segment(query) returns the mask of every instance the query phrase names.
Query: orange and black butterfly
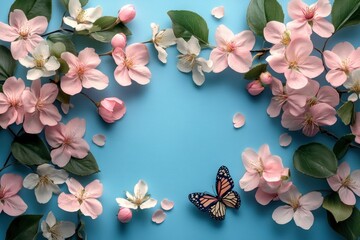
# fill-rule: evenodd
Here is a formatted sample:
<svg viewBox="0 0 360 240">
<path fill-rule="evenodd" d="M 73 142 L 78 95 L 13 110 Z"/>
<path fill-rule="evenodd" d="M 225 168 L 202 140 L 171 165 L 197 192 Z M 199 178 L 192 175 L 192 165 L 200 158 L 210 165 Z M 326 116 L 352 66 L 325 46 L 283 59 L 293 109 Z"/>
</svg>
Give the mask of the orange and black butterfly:
<svg viewBox="0 0 360 240">
<path fill-rule="evenodd" d="M 216 188 L 217 196 L 214 196 L 205 192 L 203 193 L 198 192 L 189 194 L 189 200 L 200 210 L 204 212 L 208 212 L 210 216 L 216 220 L 225 220 L 226 207 L 234 208 L 239 209 L 241 202 L 240 196 L 237 192 L 232 190 L 234 186 L 234 182 L 230 175 L 228 168 L 225 166 L 221 166 L 218 171 L 216 178 Z"/>
</svg>

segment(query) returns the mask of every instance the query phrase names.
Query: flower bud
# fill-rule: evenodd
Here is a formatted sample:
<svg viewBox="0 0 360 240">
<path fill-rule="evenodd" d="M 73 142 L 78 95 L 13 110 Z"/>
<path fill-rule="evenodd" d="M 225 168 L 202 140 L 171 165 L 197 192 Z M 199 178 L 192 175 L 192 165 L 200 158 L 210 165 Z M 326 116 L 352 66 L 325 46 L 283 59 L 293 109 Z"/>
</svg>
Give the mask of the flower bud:
<svg viewBox="0 0 360 240">
<path fill-rule="evenodd" d="M 105 122 L 110 123 L 112 123 L 122 118 L 126 112 L 126 109 L 125 105 L 123 101 L 119 99 L 114 97 L 109 97 L 111 98 L 106 98 L 102 100 L 99 104 L 98 110 L 99 114 Z"/>
<path fill-rule="evenodd" d="M 260 78 L 260 82 L 264 84 L 268 85 L 272 83 L 273 79 L 272 75 L 268 72 L 263 72 L 262 74 L 261 72 Z"/>
<path fill-rule="evenodd" d="M 136 12 L 135 8 L 132 4 L 128 4 L 124 6 L 120 9 L 120 10 L 118 14 L 118 19 L 123 23 L 127 23 L 131 21 L 135 18 Z"/>
<path fill-rule="evenodd" d="M 119 48 L 124 49 L 126 45 L 127 41 L 126 35 L 122 33 L 118 33 L 120 34 L 116 34 L 113 38 L 112 37 L 111 44 L 114 49 L 116 48 Z"/>
<path fill-rule="evenodd" d="M 118 215 L 118 220 L 122 223 L 127 223 L 131 221 L 132 217 L 132 212 L 129 208 L 125 208 L 121 207 L 119 211 L 117 217 Z"/>
<path fill-rule="evenodd" d="M 259 80 L 255 80 L 251 82 L 246 86 L 248 87 L 246 87 L 248 92 L 250 93 L 248 94 L 255 96 L 260 94 L 264 89 L 264 88 Z"/>
</svg>

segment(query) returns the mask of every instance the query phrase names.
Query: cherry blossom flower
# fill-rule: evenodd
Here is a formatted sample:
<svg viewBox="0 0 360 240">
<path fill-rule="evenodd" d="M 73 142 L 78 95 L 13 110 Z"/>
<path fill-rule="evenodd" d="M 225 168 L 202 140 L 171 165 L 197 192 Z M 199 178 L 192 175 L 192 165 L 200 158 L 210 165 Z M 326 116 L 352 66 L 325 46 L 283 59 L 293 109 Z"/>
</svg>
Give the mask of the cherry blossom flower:
<svg viewBox="0 0 360 240">
<path fill-rule="evenodd" d="M 311 211 L 316 209 L 320 207 L 323 202 L 323 198 L 320 192 L 312 192 L 302 195 L 293 184 L 289 190 L 283 193 L 279 194 L 279 199 L 288 205 L 278 207 L 273 211 L 272 217 L 275 222 L 279 224 L 285 224 L 289 222 L 293 219 L 296 225 L 306 230 L 310 229 L 314 221 L 314 217 Z"/>
<path fill-rule="evenodd" d="M 67 178 L 68 178 L 68 174 L 65 170 L 61 169 L 59 170 L 55 169 L 53 165 L 47 164 L 43 164 L 37 167 L 37 173 L 31 173 L 26 176 L 23 182 L 23 186 L 28 189 L 35 189 L 35 195 L 38 202 L 43 204 L 49 202 L 51 198 L 53 193 L 58 195 L 61 191 L 58 184 L 64 184 Z"/>
<path fill-rule="evenodd" d="M 242 32 L 235 35 L 231 30 L 224 25 L 220 25 L 216 30 L 215 36 L 217 44 L 217 48 L 213 49 L 210 55 L 210 59 L 212 60 L 214 68 L 212 72 L 217 73 L 221 72 L 229 66 L 235 71 L 240 73 L 244 73 L 249 71 L 252 63 L 252 56 L 250 52 L 255 44 L 255 36 L 251 31 L 247 30 Z"/>
<path fill-rule="evenodd" d="M 269 64 L 273 70 L 279 73 L 284 73 L 287 80 L 287 85 L 294 89 L 300 89 L 304 87 L 308 82 L 308 78 L 314 78 L 320 75 L 324 70 L 323 64 L 321 59 L 315 56 L 309 56 L 313 50 L 313 45 L 310 39 L 302 38 L 298 38 L 292 41 L 291 41 L 287 48 L 286 47 L 285 55 L 278 54 L 269 56 L 266 60 Z"/>
<path fill-rule="evenodd" d="M 83 138 L 85 131 L 85 124 L 86 124 L 84 119 L 74 118 L 65 125 L 62 122 L 55 126 L 45 128 L 45 136 L 48 143 L 53 149 L 51 153 L 52 162 L 60 167 L 64 167 L 69 162 L 71 157 L 74 157 L 80 159 L 85 158 L 88 154 L 90 148 L 87 142 Z"/>
<path fill-rule="evenodd" d="M 353 70 L 360 68 L 360 60 L 358 57 L 360 54 L 360 48 L 356 49 L 348 42 L 342 42 L 335 45 L 331 51 L 328 50 L 324 51 L 324 59 L 327 66 L 330 70 L 326 75 L 326 79 L 333 87 L 338 87 L 345 83 L 348 78 Z"/>
<path fill-rule="evenodd" d="M 176 44 L 176 38 L 175 36 L 172 28 L 159 31 L 159 25 L 154 23 L 151 23 L 152 33 L 152 41 L 154 45 L 154 46 L 158 53 L 158 58 L 162 63 L 166 63 L 167 61 L 167 55 L 168 55 L 165 49 L 172 45 Z"/>
<path fill-rule="evenodd" d="M 10 125 L 16 122 L 16 124 L 20 124 L 23 122 L 24 114 L 22 98 L 22 95 L 25 89 L 25 84 L 21 78 L 17 79 L 14 77 L 9 77 L 3 85 L 3 93 L 0 92 L 0 125 L 4 130 Z"/>
<path fill-rule="evenodd" d="M 352 101 L 353 102 L 357 101 L 360 97 L 360 69 L 356 69 L 358 70 L 355 70 L 351 73 L 349 78 L 348 79 L 343 85 L 344 87 L 348 89 L 351 93 L 348 97 L 348 101 Z"/>
<path fill-rule="evenodd" d="M 9 25 L 0 22 L 0 40 L 6 41 L 11 43 L 11 51 L 12 55 L 15 60 L 26 57 L 28 53 L 32 51 L 43 39 L 40 35 L 46 31 L 48 24 L 46 17 L 42 16 L 38 16 L 28 20 L 23 11 L 18 9 L 13 10 L 15 11 L 9 13 Z"/>
<path fill-rule="evenodd" d="M 50 211 L 47 216 L 46 219 L 41 222 L 41 229 L 43 233 L 43 237 L 49 240 L 64 240 L 74 235 L 76 227 L 74 223 L 67 221 L 57 221 L 53 213 Z"/>
<path fill-rule="evenodd" d="M 211 72 L 212 68 L 212 60 L 206 60 L 203 58 L 197 56 L 200 54 L 201 48 L 198 40 L 196 37 L 192 36 L 187 43 L 182 37 L 177 40 L 177 49 L 181 54 L 178 56 L 179 60 L 177 64 L 177 67 L 179 71 L 187 73 L 192 71 L 192 75 L 193 81 L 196 85 L 200 86 L 204 83 L 205 79 L 204 72 Z"/>
<path fill-rule="evenodd" d="M 93 23 L 102 16 L 102 7 L 98 6 L 94 8 L 89 8 L 85 10 L 83 9 L 79 0 L 70 0 L 68 6 L 70 16 L 65 17 L 63 18 L 63 22 L 67 25 L 73 28 L 77 31 L 88 30 L 92 28 L 93 27 Z"/>
<path fill-rule="evenodd" d="M 338 93 L 333 87 L 329 86 L 323 86 L 320 88 L 320 83 L 314 80 L 309 80 L 307 87 L 306 86 L 307 90 L 308 97 L 306 106 L 310 106 L 310 107 L 319 103 L 325 103 L 332 107 L 336 107 L 339 103 L 340 102 L 340 98 Z"/>
<path fill-rule="evenodd" d="M 108 123 L 112 123 L 120 119 L 124 116 L 126 112 L 126 108 L 125 103 L 121 100 L 117 98 L 113 97 L 108 97 L 110 98 L 106 98 L 101 101 L 98 107 L 98 111 L 103 120 Z"/>
<path fill-rule="evenodd" d="M 69 71 L 61 79 L 61 89 L 66 93 L 70 95 L 74 95 L 82 91 L 82 87 L 87 88 L 94 88 L 98 90 L 103 90 L 108 86 L 109 80 L 107 76 L 95 68 L 99 65 L 101 61 L 100 57 L 96 54 L 95 49 L 91 48 L 85 48 L 84 50 L 80 51 L 78 57 L 73 54 L 69 52 L 65 52 L 61 54 L 61 58 L 66 61 L 69 67 Z"/>
<path fill-rule="evenodd" d="M 137 184 L 135 185 L 134 190 L 134 195 L 133 195 L 126 191 L 126 195 L 127 199 L 121 198 L 116 198 L 116 200 L 120 207 L 123 207 L 133 209 L 139 209 L 137 208 L 144 209 L 153 208 L 157 204 L 157 200 L 151 198 L 149 194 L 147 194 L 148 190 L 148 186 L 146 182 L 142 180 L 139 180 Z"/>
<path fill-rule="evenodd" d="M 283 178 L 286 179 L 286 180 L 282 180 L 274 182 L 268 182 L 263 179 L 260 180 L 259 186 L 256 192 L 255 197 L 256 201 L 260 204 L 265 206 L 266 205 L 270 203 L 271 201 L 275 201 L 279 200 L 279 199 L 278 195 L 286 192 L 290 189 L 293 184 L 291 181 L 287 181 L 288 176 L 289 178 L 289 172 L 284 171 L 283 176 L 284 174 Z"/>
<path fill-rule="evenodd" d="M 115 80 L 122 86 L 127 86 L 131 85 L 131 80 L 132 80 L 142 85 L 148 84 L 150 82 L 151 74 L 150 70 L 146 66 L 149 61 L 149 54 L 146 45 L 138 43 L 127 46 L 124 50 L 120 48 L 115 48 L 112 54 L 116 64 L 118 65 L 114 73 Z"/>
<path fill-rule="evenodd" d="M 21 176 L 9 173 L 2 175 L 0 179 L 0 214 L 3 210 L 7 215 L 12 216 L 18 216 L 24 213 L 28 207 L 21 197 L 17 194 L 20 190 L 22 188 L 22 184 L 23 180 Z"/>
<path fill-rule="evenodd" d="M 41 80 L 36 80 L 32 82 L 31 89 L 26 89 L 23 93 L 22 98 L 25 114 L 24 123 L 23 125 L 25 132 L 29 133 L 36 134 L 41 132 L 45 126 L 56 126 L 61 119 L 61 115 L 58 110 L 53 103 L 56 99 L 58 94 L 58 88 L 55 84 L 51 83 L 47 83 L 41 86 Z"/>
<path fill-rule="evenodd" d="M 29 80 L 34 80 L 38 79 L 42 77 L 47 77 L 55 75 L 56 71 L 60 66 L 60 64 L 55 56 L 50 56 L 50 50 L 48 45 L 46 41 L 44 41 L 39 43 L 31 53 L 32 57 L 28 56 L 24 58 L 19 59 L 20 63 L 27 68 L 31 68 L 27 73 L 27 77 L 25 77 Z"/>
<path fill-rule="evenodd" d="M 355 116 L 355 120 L 356 119 L 354 124 L 350 126 L 352 133 L 353 134 L 356 136 L 355 141 L 355 142 L 360 144 L 360 112 L 357 112 Z"/>
<path fill-rule="evenodd" d="M 288 25 L 302 32 L 306 32 L 311 34 L 312 30 L 320 36 L 324 38 L 330 37 L 335 30 L 333 25 L 325 18 L 330 15 L 331 11 L 331 5 L 328 0 L 320 0 L 310 6 L 306 4 L 300 0 L 291 0 L 288 5 L 288 10 L 289 16 L 294 20 Z"/>
<path fill-rule="evenodd" d="M 341 201 L 347 205 L 355 205 L 356 203 L 356 199 L 355 194 L 360 197 L 360 170 L 352 171 L 354 172 L 350 173 L 350 166 L 345 162 L 344 162 L 338 166 L 337 173 L 331 177 L 327 178 L 327 181 L 332 190 L 338 192 Z"/>
<path fill-rule="evenodd" d="M 76 180 L 74 178 L 70 178 L 66 181 L 70 194 L 61 193 L 58 198 L 58 206 L 65 211 L 70 212 L 75 212 L 79 210 L 86 216 L 90 216 L 92 219 L 96 219 L 100 215 L 102 214 L 103 208 L 101 202 L 96 198 L 100 198 L 103 192 L 103 185 L 97 179 L 88 184 L 85 188 Z"/>
</svg>

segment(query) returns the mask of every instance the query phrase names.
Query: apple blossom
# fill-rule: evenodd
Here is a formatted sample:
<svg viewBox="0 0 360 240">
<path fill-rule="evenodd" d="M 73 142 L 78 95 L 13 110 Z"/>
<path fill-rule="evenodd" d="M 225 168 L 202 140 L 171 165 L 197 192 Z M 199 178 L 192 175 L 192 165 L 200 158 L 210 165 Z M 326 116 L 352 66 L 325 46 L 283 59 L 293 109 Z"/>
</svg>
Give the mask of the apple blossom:
<svg viewBox="0 0 360 240">
<path fill-rule="evenodd" d="M 167 53 L 165 49 L 172 45 L 176 44 L 178 42 L 177 41 L 172 28 L 159 31 L 159 25 L 154 23 L 151 23 L 152 33 L 152 41 L 156 50 L 157 50 L 158 54 L 158 58 L 162 63 L 166 63 L 167 61 Z"/>
<path fill-rule="evenodd" d="M 74 235 L 76 227 L 74 223 L 67 221 L 57 221 L 53 213 L 50 211 L 47 216 L 46 219 L 41 222 L 41 229 L 43 233 L 43 237 L 49 240 L 64 240 Z"/>
<path fill-rule="evenodd" d="M 320 88 L 320 83 L 314 80 L 309 80 L 308 87 L 307 85 L 308 93 L 307 91 L 308 97 L 306 106 L 311 106 L 315 105 L 319 103 L 325 103 L 332 107 L 336 107 L 339 104 L 340 100 L 339 94 L 333 87 L 329 86 L 323 86 Z"/>
<path fill-rule="evenodd" d="M 279 200 L 278 195 L 286 192 L 290 189 L 293 184 L 292 182 L 286 180 L 282 180 L 275 182 L 268 182 L 263 179 L 261 179 L 259 185 L 259 186 L 255 194 L 255 198 L 258 203 L 262 205 L 266 205 L 270 203 L 272 201 Z M 289 177 L 289 173 L 285 173 L 286 176 L 283 176 L 285 179 Z"/>
<path fill-rule="evenodd" d="M 112 123 L 122 118 L 126 112 L 126 108 L 125 103 L 121 100 L 120 99 L 113 97 L 109 97 L 111 98 L 106 98 L 102 100 L 99 104 L 98 109 L 99 114 L 105 122 L 110 123 Z"/>
<path fill-rule="evenodd" d="M 134 5 L 130 4 L 127 4 L 122 7 L 118 13 L 118 19 L 123 23 L 127 23 L 131 21 L 135 18 L 136 14 L 136 11 Z"/>
<path fill-rule="evenodd" d="M 350 76 L 347 80 L 343 85 L 344 87 L 348 89 L 351 93 L 348 97 L 348 101 L 352 101 L 353 102 L 357 101 L 360 97 L 360 69 L 358 69 L 351 72 Z"/>
</svg>

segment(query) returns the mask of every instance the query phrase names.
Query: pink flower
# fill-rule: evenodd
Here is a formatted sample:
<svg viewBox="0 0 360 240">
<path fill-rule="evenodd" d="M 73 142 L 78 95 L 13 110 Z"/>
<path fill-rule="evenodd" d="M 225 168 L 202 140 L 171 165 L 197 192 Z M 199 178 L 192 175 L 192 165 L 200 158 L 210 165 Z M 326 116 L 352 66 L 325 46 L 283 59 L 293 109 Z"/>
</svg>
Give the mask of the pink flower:
<svg viewBox="0 0 360 240">
<path fill-rule="evenodd" d="M 122 118 L 126 112 L 126 108 L 124 102 L 121 100 L 117 98 L 113 97 L 109 98 L 106 98 L 101 101 L 99 106 L 98 108 L 99 114 L 105 122 L 110 123 L 112 123 Z"/>
<path fill-rule="evenodd" d="M 71 157 L 81 159 L 87 156 L 90 148 L 87 142 L 83 138 L 85 131 L 85 124 L 86 124 L 84 119 L 74 118 L 65 125 L 63 123 L 59 123 L 58 125 L 50 127 L 49 126 L 45 128 L 45 136 L 48 143 L 53 149 L 51 153 L 52 162 L 60 167 L 64 167 L 69 162 Z"/>
<path fill-rule="evenodd" d="M 343 162 L 343 163 L 339 165 L 337 170 L 337 174 L 328 178 L 327 177 L 327 181 L 332 190 L 338 192 L 341 201 L 347 205 L 354 205 L 356 204 L 356 200 L 355 195 L 360 196 L 360 170 L 353 171 L 351 174 L 349 165 L 345 162 Z"/>
<path fill-rule="evenodd" d="M 286 49 L 285 55 L 278 54 L 269 56 L 266 60 L 269 64 L 273 70 L 279 73 L 284 73 L 287 80 L 287 85 L 294 89 L 299 89 L 304 87 L 308 82 L 308 78 L 314 78 L 320 75 L 324 70 L 323 64 L 321 59 L 317 57 L 310 55 L 313 50 L 313 45 L 311 40 L 303 38 L 299 38 L 292 41 Z"/>
<path fill-rule="evenodd" d="M 286 192 L 279 195 L 280 200 L 289 205 L 277 207 L 273 212 L 272 217 L 275 222 L 279 224 L 285 224 L 291 221 L 293 217 L 296 225 L 306 230 L 310 229 L 314 221 L 314 217 L 311 211 L 316 209 L 320 207 L 323 202 L 323 198 L 320 192 L 311 192 L 306 194 L 302 196 L 295 186 L 292 186 L 289 191 Z"/>
<path fill-rule="evenodd" d="M 149 61 L 149 55 L 147 47 L 143 44 L 138 43 L 132 44 L 128 46 L 124 50 L 120 48 L 116 48 L 113 52 L 113 57 L 115 62 L 118 66 L 115 70 L 114 75 L 117 82 L 122 86 L 127 86 L 131 85 L 131 80 L 135 81 L 142 85 L 148 84 L 150 82 L 151 74 L 150 70 L 146 66 Z"/>
<path fill-rule="evenodd" d="M 224 25 L 220 25 L 216 30 L 215 36 L 217 44 L 217 48 L 213 49 L 210 55 L 210 58 L 213 62 L 213 72 L 217 73 L 221 72 L 229 66 L 235 71 L 240 73 L 244 73 L 249 71 L 252 63 L 252 56 L 250 52 L 253 47 L 255 43 L 255 39 L 254 35 L 251 31 L 247 30 L 242 32 L 235 35 L 231 30 Z"/>
<path fill-rule="evenodd" d="M 320 36 L 324 38 L 330 37 L 335 30 L 332 24 L 326 20 L 326 17 L 330 15 L 331 11 L 331 5 L 328 0 L 321 0 L 309 6 L 300 0 L 292 0 L 288 5 L 288 10 L 289 16 L 294 20 L 288 24 L 289 26 L 302 32 L 306 32 L 311 35 L 312 30 Z"/>
<path fill-rule="evenodd" d="M 127 43 L 127 39 L 125 34 L 121 33 L 120 33 L 118 34 L 117 34 L 112 38 L 111 43 L 112 46 L 115 50 L 115 48 L 119 48 L 124 49 Z"/>
<path fill-rule="evenodd" d="M 56 99 L 58 94 L 58 88 L 56 84 L 50 83 L 45 84 L 41 87 L 41 80 L 35 80 L 32 84 L 31 89 L 26 89 L 22 95 L 22 99 L 24 107 L 25 115 L 23 127 L 24 127 L 25 132 L 33 134 L 39 133 L 43 130 L 44 126 L 56 126 L 61 119 L 61 116 L 58 110 L 53 103 Z"/>
<path fill-rule="evenodd" d="M 275 200 L 279 200 L 278 195 L 287 192 L 293 184 L 293 183 L 288 181 L 282 180 L 275 182 L 268 182 L 262 179 L 261 179 L 260 183 L 255 195 L 255 198 L 258 203 L 262 205 L 266 205 Z M 289 176 L 289 172 L 283 177 L 284 178 L 288 178 Z"/>
<path fill-rule="evenodd" d="M 101 202 L 96 199 L 102 196 L 103 190 L 103 186 L 99 180 L 95 180 L 90 183 L 84 188 L 78 181 L 73 178 L 71 178 L 66 181 L 70 194 L 61 193 L 58 198 L 58 206 L 65 211 L 70 212 L 75 212 L 79 210 L 86 216 L 90 216 L 92 219 L 96 219 L 100 215 L 102 214 L 103 208 Z"/>
<path fill-rule="evenodd" d="M 315 136 L 319 131 L 319 126 L 330 126 L 336 123 L 337 120 L 336 115 L 336 110 L 328 104 L 324 103 L 319 103 L 307 109 L 307 111 L 302 114 L 298 116 L 294 116 L 288 111 L 283 112 L 281 123 L 283 127 L 287 128 L 291 131 L 294 131 L 302 129 L 303 134 L 310 137 Z"/>
<path fill-rule="evenodd" d="M 319 103 L 325 103 L 332 107 L 336 107 L 339 103 L 340 100 L 338 92 L 332 87 L 330 86 L 322 86 L 320 89 L 320 85 L 317 81 L 313 80 L 309 80 L 309 82 L 307 86 L 306 85 L 308 97 L 307 102 L 307 106 L 313 106 Z"/>
<path fill-rule="evenodd" d="M 17 79 L 14 77 L 9 77 L 5 82 L 3 86 L 3 93 L 0 93 L 0 126 L 5 129 L 10 125 L 14 123 L 19 124 L 23 122 L 24 114 L 22 99 L 22 94 L 25 89 L 25 85 L 22 79 Z"/>
<path fill-rule="evenodd" d="M 264 88 L 259 80 L 255 80 L 248 83 L 246 88 L 249 94 L 253 96 L 259 95 L 260 93 L 264 91 L 265 88 Z"/>
<path fill-rule="evenodd" d="M 107 76 L 95 68 L 99 65 L 101 61 L 99 56 L 95 53 L 95 49 L 91 48 L 86 48 L 80 52 L 78 57 L 69 52 L 62 53 L 61 58 L 66 61 L 69 67 L 69 71 L 61 79 L 61 89 L 66 93 L 70 95 L 74 95 L 82 91 L 82 87 L 87 88 L 94 88 L 98 90 L 103 90 L 108 86 L 109 80 Z"/>
<path fill-rule="evenodd" d="M 262 84 L 269 85 L 272 83 L 273 79 L 272 75 L 268 72 L 264 72 L 260 74 L 260 78 L 259 79 Z"/>
<path fill-rule="evenodd" d="M 20 197 L 20 196 L 16 194 L 19 192 L 22 187 L 22 183 L 23 181 L 21 176 L 13 174 L 5 174 L 1 176 L 0 183 L 0 213 L 3 211 L 10 216 L 18 216 L 24 213 L 28 207 L 24 201 Z"/>
<path fill-rule="evenodd" d="M 345 83 L 351 72 L 356 69 L 360 67 L 360 58 L 358 57 L 360 54 L 360 48 L 356 49 L 348 42 L 341 42 L 334 46 L 334 48 L 330 51 L 328 50 L 324 51 L 324 59 L 327 66 L 330 70 L 326 75 L 326 79 L 333 87 L 338 87 Z"/>
<path fill-rule="evenodd" d="M 9 16 L 9 25 L 0 22 L 0 39 L 7 42 L 11 42 L 11 53 L 15 60 L 26 57 L 29 52 L 30 52 L 43 40 L 40 34 L 44 33 L 47 28 L 48 24 L 47 19 L 43 16 L 37 16 L 30 20 L 28 20 L 23 11 L 16 8 Z"/>
<path fill-rule="evenodd" d="M 350 126 L 352 133 L 353 134 L 356 136 L 355 141 L 355 142 L 360 144 L 360 112 L 357 112 L 355 116 L 355 120 L 356 119 L 354 124 Z"/>
<path fill-rule="evenodd" d="M 135 7 L 131 4 L 126 4 L 128 5 L 124 5 L 120 10 L 118 14 L 118 19 L 123 23 L 127 23 L 131 21 L 135 18 L 136 14 L 136 12 Z"/>
</svg>

